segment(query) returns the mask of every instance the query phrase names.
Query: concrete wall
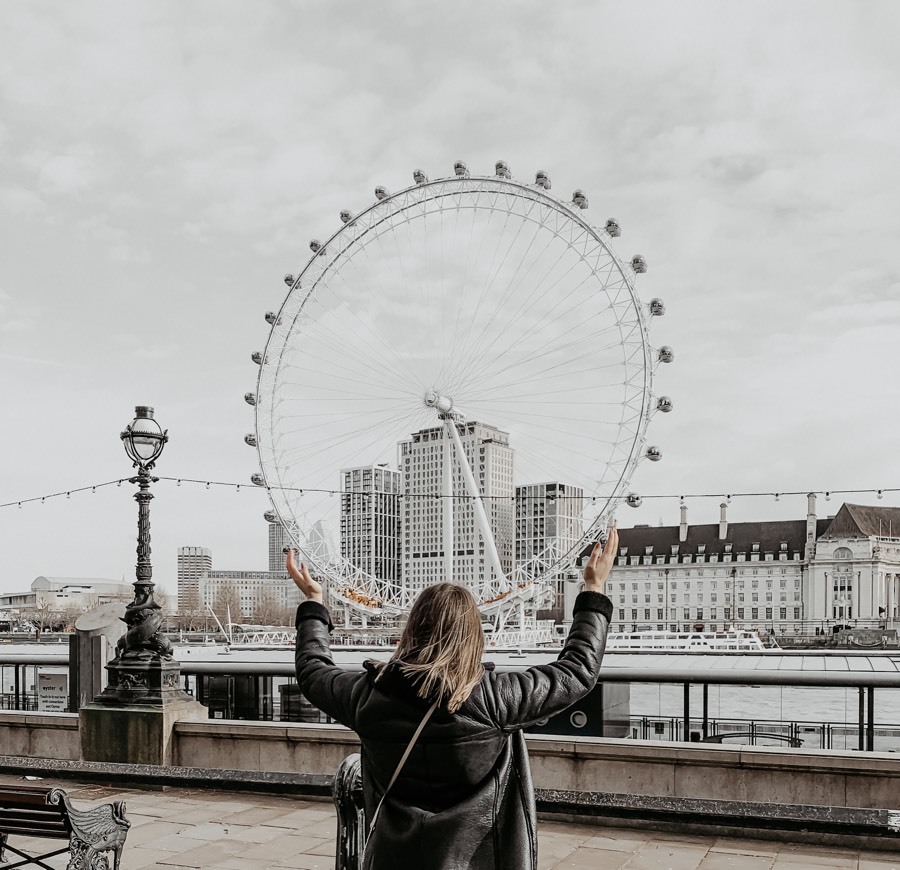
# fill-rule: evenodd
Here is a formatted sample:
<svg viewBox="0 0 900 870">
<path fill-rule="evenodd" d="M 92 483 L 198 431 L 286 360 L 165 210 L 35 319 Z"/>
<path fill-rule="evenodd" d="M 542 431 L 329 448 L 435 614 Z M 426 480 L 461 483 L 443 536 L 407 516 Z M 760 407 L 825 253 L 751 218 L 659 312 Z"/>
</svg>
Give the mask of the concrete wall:
<svg viewBox="0 0 900 870">
<path fill-rule="evenodd" d="M 900 755 L 763 747 L 739 747 L 646 741 L 531 735 L 528 739 L 536 788 L 540 789 L 825 806 L 900 809 Z M 359 748 L 355 734 L 339 726 L 296 723 L 249 723 L 224 720 L 176 723 L 173 762 L 179 766 L 331 775 L 343 758 Z M 0 713 L 0 754 L 75 761 L 81 757 L 77 714 L 4 711 Z"/>
<path fill-rule="evenodd" d="M 763 747 L 737 747 L 646 741 L 531 735 L 528 739 L 536 788 L 546 789 L 770 803 L 900 809 L 900 757 L 892 754 L 846 752 Z M 339 726 L 274 723 L 246 724 L 217 721 L 176 724 L 176 763 L 185 766 L 331 774 L 344 756 L 359 749 L 355 735 Z"/>
<path fill-rule="evenodd" d="M 65 713 L 36 713 L 16 711 L 0 711 L 0 754 L 4 755 L 69 760 L 78 760 L 81 754 L 79 731 L 79 714 Z"/>
</svg>

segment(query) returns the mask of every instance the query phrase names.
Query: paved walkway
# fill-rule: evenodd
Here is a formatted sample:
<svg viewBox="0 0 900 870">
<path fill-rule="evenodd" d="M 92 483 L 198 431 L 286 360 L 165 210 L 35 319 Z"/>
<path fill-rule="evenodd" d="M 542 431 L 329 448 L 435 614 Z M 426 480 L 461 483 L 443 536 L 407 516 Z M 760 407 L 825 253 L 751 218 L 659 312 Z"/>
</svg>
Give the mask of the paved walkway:
<svg viewBox="0 0 900 870">
<path fill-rule="evenodd" d="M 333 870 L 335 821 L 331 804 L 282 797 L 181 789 L 152 792 L 105 788 L 62 781 L 42 780 L 34 785 L 61 785 L 78 805 L 122 799 L 132 825 L 123 853 L 122 870 L 201 868 L 213 870 Z M 900 870 L 900 854 L 873 853 L 770 842 L 657 834 L 626 829 L 544 822 L 540 824 L 540 870 L 742 870 L 812 870 L 816 868 L 851 868 L 855 870 Z M 21 848 L 23 843 L 45 850 L 52 840 L 12 841 Z M 0 785 L 23 782 L 20 778 L 0 776 Z M 52 867 L 65 868 L 63 857 L 49 860 Z M 400 870 L 429 870 L 425 868 L 396 868 Z"/>
</svg>

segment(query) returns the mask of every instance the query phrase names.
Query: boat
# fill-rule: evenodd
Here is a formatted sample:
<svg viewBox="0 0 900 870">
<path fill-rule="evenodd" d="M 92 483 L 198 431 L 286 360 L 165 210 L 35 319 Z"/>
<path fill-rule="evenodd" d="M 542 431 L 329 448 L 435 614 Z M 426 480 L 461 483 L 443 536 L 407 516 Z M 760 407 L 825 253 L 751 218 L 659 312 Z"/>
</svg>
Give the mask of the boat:
<svg viewBox="0 0 900 870">
<path fill-rule="evenodd" d="M 642 651 L 665 652 L 764 652 L 779 648 L 765 645 L 757 630 L 749 629 L 731 629 L 722 631 L 709 632 L 699 631 L 676 632 L 666 631 L 641 631 L 629 633 L 612 633 L 608 635 L 606 648 L 607 652 L 637 652 Z"/>
</svg>

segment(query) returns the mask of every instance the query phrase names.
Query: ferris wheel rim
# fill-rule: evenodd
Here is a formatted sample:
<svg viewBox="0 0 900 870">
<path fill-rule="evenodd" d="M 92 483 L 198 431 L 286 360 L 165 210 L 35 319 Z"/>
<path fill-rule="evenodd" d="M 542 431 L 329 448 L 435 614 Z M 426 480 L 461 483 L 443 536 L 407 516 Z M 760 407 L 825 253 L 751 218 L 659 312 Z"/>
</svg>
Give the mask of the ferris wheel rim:
<svg viewBox="0 0 900 870">
<path fill-rule="evenodd" d="M 635 419 L 640 422 L 630 440 L 630 447 L 604 510 L 586 529 L 574 546 L 564 553 L 540 577 L 546 577 L 564 564 L 569 565 L 624 496 L 623 492 L 640 460 L 652 411 L 649 403 L 652 395 L 653 367 L 647 321 L 631 275 L 601 230 L 588 223 L 576 209 L 537 186 L 502 177 L 470 175 L 434 179 L 414 184 L 376 200 L 331 234 L 321 246 L 322 251 L 313 253 L 289 287 L 269 331 L 257 380 L 257 395 L 261 400 L 265 395 L 266 365 L 282 317 L 295 294 L 304 294 L 307 299 L 318 289 L 319 282 L 332 272 L 354 246 L 368 244 L 364 239 L 380 224 L 401 226 L 417 217 L 410 212 L 416 207 L 461 193 L 468 194 L 492 191 L 504 195 L 536 203 L 555 212 L 592 238 L 614 263 L 627 291 L 641 343 L 643 382 L 641 386 L 641 405 Z M 262 424 L 263 402 L 258 400 L 254 412 L 258 458 L 264 482 L 278 519 L 299 532 L 295 516 L 286 517 L 271 491 L 285 489 L 280 467 L 263 456 L 265 438 L 270 435 L 269 444 L 275 442 L 275 432 Z M 363 234 L 352 235 L 365 218 L 380 209 L 385 210 L 381 219 L 366 228 Z M 324 256 L 331 258 L 310 286 L 304 286 L 304 280 Z M 491 206 L 475 204 L 469 206 L 476 210 L 482 208 L 514 214 L 510 207 L 499 207 L 496 199 Z M 294 326 L 286 330 L 278 353 L 279 365 L 287 349 L 287 342 Z M 420 195 L 390 211 L 390 206 L 414 195 Z M 347 244 L 340 248 L 340 237 L 346 234 Z M 278 481 L 269 480 L 273 465 Z M 572 242 L 567 241 L 568 249 L 575 250 Z M 302 303 L 295 316 L 295 322 L 303 307 Z"/>
</svg>

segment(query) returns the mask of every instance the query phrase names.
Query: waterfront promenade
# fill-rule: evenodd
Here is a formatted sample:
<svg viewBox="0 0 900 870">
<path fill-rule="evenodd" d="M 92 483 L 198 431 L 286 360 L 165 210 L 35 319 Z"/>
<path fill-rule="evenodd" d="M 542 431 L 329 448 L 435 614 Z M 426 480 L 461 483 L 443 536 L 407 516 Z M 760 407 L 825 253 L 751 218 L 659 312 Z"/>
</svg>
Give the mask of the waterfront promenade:
<svg viewBox="0 0 900 870">
<path fill-rule="evenodd" d="M 197 868 L 217 870 L 329 870 L 334 867 L 335 818 L 331 804 L 276 796 L 175 788 L 159 791 L 113 788 L 46 779 L 34 784 L 63 787 L 78 806 L 124 799 L 131 826 L 123 854 L 122 870 Z M 844 868 L 852 870 L 900 870 L 900 853 L 861 852 L 796 844 L 723 838 L 684 836 L 631 829 L 544 822 L 540 822 L 540 870 L 722 870 L 811 870 L 815 868 Z M 20 777 L 0 776 L 0 786 L 22 782 Z M 53 867 L 65 868 L 65 855 L 47 862 Z M 40 849 L 49 841 L 29 841 Z"/>
</svg>

